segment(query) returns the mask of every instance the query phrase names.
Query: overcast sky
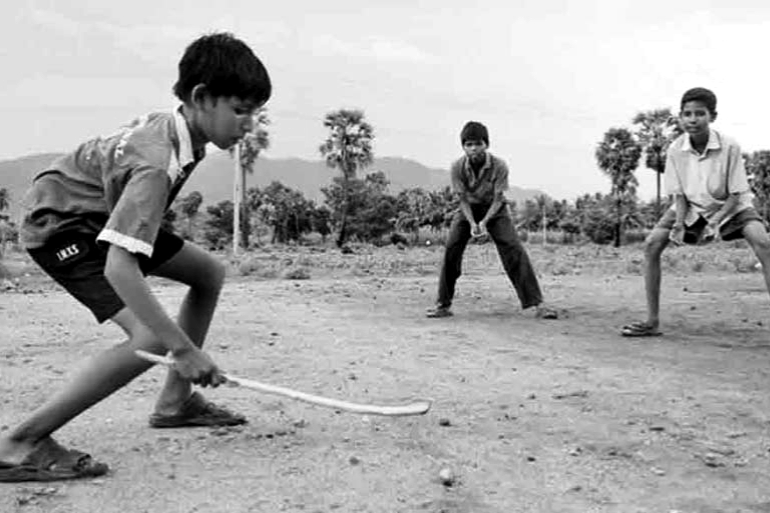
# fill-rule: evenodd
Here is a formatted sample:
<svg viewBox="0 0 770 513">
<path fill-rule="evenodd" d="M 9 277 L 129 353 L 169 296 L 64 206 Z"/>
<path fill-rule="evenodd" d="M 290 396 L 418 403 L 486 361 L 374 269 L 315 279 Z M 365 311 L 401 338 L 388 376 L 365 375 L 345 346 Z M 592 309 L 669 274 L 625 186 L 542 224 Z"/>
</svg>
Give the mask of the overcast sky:
<svg viewBox="0 0 770 513">
<path fill-rule="evenodd" d="M 717 129 L 736 138 L 745 151 L 770 148 L 770 129 L 763 121 L 770 119 L 769 69 L 765 61 L 770 39 L 770 3 L 765 0 L 485 0 L 477 3 L 452 0 L 349 0 L 213 1 L 5 0 L 0 25 L 0 159 L 47 151 L 66 151 L 87 137 L 110 132 L 136 115 L 176 105 L 171 92 L 178 61 L 186 45 L 200 34 L 215 30 L 230 30 L 250 44 L 271 72 L 275 94 L 267 106 L 272 120 L 270 157 L 319 158 L 318 148 L 325 135 L 321 120 L 326 112 L 343 107 L 362 108 L 376 131 L 376 156 L 403 156 L 443 169 L 460 154 L 459 131 L 465 120 L 480 120 L 490 128 L 491 151 L 509 161 L 512 184 L 542 189 L 556 198 L 572 199 L 582 192 L 609 191 L 609 182 L 595 166 L 594 150 L 607 128 L 628 125 L 636 111 L 666 107 L 676 110 L 683 91 L 694 86 L 712 87 L 719 99 Z M 654 196 L 654 173 L 640 168 L 641 196 Z"/>
</svg>

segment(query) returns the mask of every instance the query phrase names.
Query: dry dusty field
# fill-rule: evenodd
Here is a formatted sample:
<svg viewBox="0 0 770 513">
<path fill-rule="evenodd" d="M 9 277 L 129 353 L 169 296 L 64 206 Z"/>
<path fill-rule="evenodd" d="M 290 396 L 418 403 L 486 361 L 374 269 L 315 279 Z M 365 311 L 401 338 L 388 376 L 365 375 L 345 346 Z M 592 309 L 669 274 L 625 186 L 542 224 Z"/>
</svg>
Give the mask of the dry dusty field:
<svg viewBox="0 0 770 513">
<path fill-rule="evenodd" d="M 398 512 L 455 513 L 576 512 L 661 513 L 770 512 L 770 301 L 748 248 L 725 244 L 707 247 L 674 249 L 665 254 L 663 337 L 627 340 L 617 334 L 621 324 L 642 318 L 644 305 L 640 247 L 528 247 L 548 299 L 564 313 L 559 321 L 543 321 L 520 309 L 491 245 L 469 247 L 453 319 L 425 319 L 423 313 L 434 297 L 441 248 L 358 248 L 353 256 L 310 248 L 264 249 L 230 263 L 232 272 L 206 346 L 222 367 L 234 374 L 342 399 L 383 404 L 427 396 L 435 401 L 431 412 L 421 417 L 387 418 L 347 414 L 239 389 L 220 388 L 207 395 L 248 415 L 250 424 L 236 429 L 151 430 L 146 421 L 164 371 L 155 368 L 57 433 L 61 442 L 87 451 L 112 466 L 110 475 L 93 481 L 44 484 L 0 484 L 0 512 L 296 512 Z M 19 280 L 18 289 L 0 293 L 0 429 L 5 429 L 43 401 L 86 357 L 121 339 L 117 327 L 95 325 L 89 313 L 28 266 L 19 255 L 5 258 Z M 164 304 L 175 309 L 185 290 L 157 280 L 153 285 Z M 443 485 L 438 473 L 446 467 L 454 474 L 451 486 Z"/>
</svg>

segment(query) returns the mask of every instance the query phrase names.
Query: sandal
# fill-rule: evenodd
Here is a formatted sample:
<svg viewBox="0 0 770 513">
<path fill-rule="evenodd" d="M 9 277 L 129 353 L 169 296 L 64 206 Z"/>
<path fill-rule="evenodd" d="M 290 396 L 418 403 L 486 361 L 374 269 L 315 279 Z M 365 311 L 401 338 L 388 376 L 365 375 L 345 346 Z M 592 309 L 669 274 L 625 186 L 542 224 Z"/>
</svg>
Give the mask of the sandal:
<svg viewBox="0 0 770 513">
<path fill-rule="evenodd" d="M 449 306 L 436 305 L 438 306 L 430 308 L 426 311 L 426 317 L 431 318 L 440 318 L 449 317 L 454 315 Z"/>
<path fill-rule="evenodd" d="M 625 326 L 621 330 L 621 335 L 627 337 L 651 337 L 662 336 L 662 331 L 646 322 L 635 322 Z"/>
<path fill-rule="evenodd" d="M 243 415 L 237 414 L 206 400 L 198 392 L 194 392 L 185 402 L 178 413 L 173 415 L 163 415 L 155 413 L 150 416 L 149 423 L 151 427 L 156 428 L 208 427 L 235 426 L 244 424 L 248 421 Z"/>
<path fill-rule="evenodd" d="M 32 481 L 41 482 L 88 478 L 102 476 L 108 472 L 109 468 L 106 464 L 95 461 L 90 455 L 79 451 L 65 449 L 50 437 L 46 437 L 40 441 L 29 455 L 19 464 L 11 464 L 0 461 L 0 482 L 28 482 Z"/>
<path fill-rule="evenodd" d="M 536 312 L 536 318 L 542 319 L 546 319 L 551 320 L 558 319 L 559 315 L 557 310 L 546 306 L 538 306 Z"/>
</svg>

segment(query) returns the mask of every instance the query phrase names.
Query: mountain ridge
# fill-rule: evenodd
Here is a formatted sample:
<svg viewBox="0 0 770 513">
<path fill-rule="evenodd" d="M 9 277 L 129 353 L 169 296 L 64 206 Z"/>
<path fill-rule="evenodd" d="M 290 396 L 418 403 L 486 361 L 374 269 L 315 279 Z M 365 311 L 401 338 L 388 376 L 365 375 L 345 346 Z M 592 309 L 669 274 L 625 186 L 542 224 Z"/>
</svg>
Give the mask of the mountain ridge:
<svg viewBox="0 0 770 513">
<path fill-rule="evenodd" d="M 307 160 L 295 157 L 277 159 L 260 157 L 255 164 L 253 173 L 247 176 L 247 187 L 263 187 L 275 180 L 300 191 L 309 199 L 322 203 L 324 198 L 320 189 L 330 184 L 338 172 L 327 166 L 323 160 Z M 390 193 L 395 194 L 406 188 L 420 187 L 426 190 L 437 190 L 449 185 L 449 170 L 429 167 L 417 161 L 402 157 L 386 156 L 375 158 L 373 164 L 365 170 L 364 174 L 382 171 L 390 181 Z M 181 194 L 185 195 L 196 190 L 202 193 L 206 206 L 232 197 L 233 160 L 226 151 L 213 151 L 201 162 L 190 177 Z M 20 212 L 20 202 L 35 175 L 46 168 L 61 153 L 37 153 L 18 158 L 0 161 L 0 187 L 5 187 L 9 193 L 10 213 L 14 216 Z M 507 197 L 519 203 L 544 193 L 536 189 L 525 189 L 511 185 Z"/>
</svg>

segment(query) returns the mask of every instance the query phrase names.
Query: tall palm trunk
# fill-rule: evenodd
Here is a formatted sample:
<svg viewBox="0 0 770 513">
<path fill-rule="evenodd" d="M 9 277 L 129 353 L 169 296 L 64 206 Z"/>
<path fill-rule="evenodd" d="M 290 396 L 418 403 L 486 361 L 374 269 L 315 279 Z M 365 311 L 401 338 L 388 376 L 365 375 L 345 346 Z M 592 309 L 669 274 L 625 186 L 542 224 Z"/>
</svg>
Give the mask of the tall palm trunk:
<svg viewBox="0 0 770 513">
<path fill-rule="evenodd" d="M 241 164 L 241 152 L 240 143 L 235 145 L 234 154 L 234 170 L 233 193 L 233 241 L 233 255 L 237 255 L 240 253 L 241 233 L 241 226 L 240 222 L 241 214 L 241 206 L 243 198 L 243 170 Z"/>
<path fill-rule="evenodd" d="M 618 248 L 621 244 L 622 218 L 622 199 L 617 185 L 614 192 L 616 205 L 616 221 L 614 243 L 614 247 Z"/>
<path fill-rule="evenodd" d="M 347 220 L 349 212 L 349 183 L 347 173 L 343 173 L 343 199 L 341 211 L 340 229 L 336 243 L 337 247 L 342 247 L 345 243 L 347 232 Z"/>
<path fill-rule="evenodd" d="M 616 200 L 617 217 L 616 222 L 616 229 L 614 247 L 618 248 L 621 244 L 622 226 L 622 211 L 621 213 L 622 206 L 622 202 L 619 196 Z"/>
<path fill-rule="evenodd" d="M 656 188 L 657 186 L 656 193 L 656 218 L 659 218 L 661 214 L 661 174 L 660 170 L 656 170 Z"/>
</svg>

